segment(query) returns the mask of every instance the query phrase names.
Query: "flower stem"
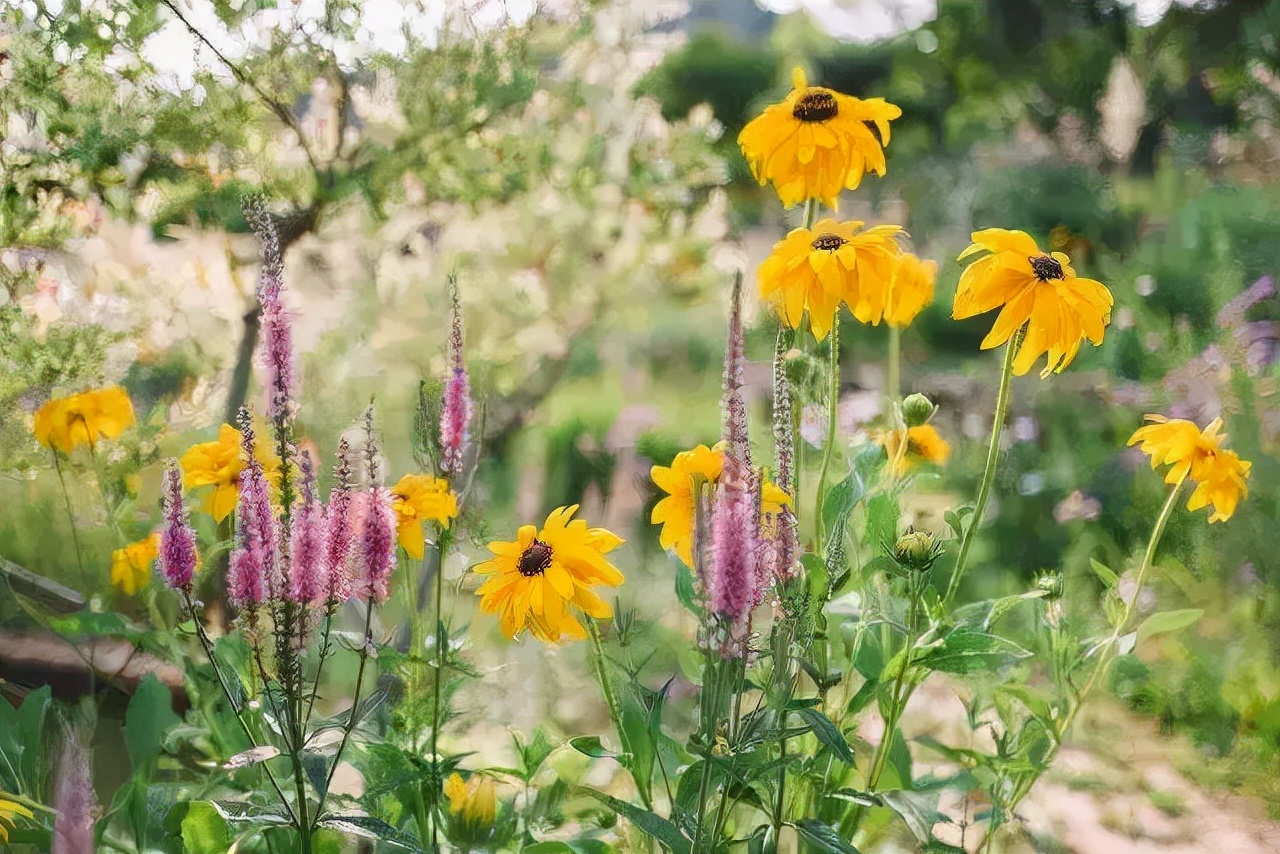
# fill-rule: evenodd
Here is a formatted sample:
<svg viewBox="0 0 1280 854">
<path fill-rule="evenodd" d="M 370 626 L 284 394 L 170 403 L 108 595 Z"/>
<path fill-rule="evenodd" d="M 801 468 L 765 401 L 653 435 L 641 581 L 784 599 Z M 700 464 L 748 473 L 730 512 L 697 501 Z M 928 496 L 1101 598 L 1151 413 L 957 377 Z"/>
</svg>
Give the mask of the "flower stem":
<svg viewBox="0 0 1280 854">
<path fill-rule="evenodd" d="M 886 392 L 891 405 L 898 400 L 900 396 L 901 344 L 901 331 L 896 325 L 889 325 L 889 338 L 887 366 Z"/>
<path fill-rule="evenodd" d="M 335 775 L 352 732 L 356 723 L 362 684 L 368 658 L 369 647 L 371 643 L 370 629 L 374 602 L 371 594 L 367 601 L 364 635 L 364 643 L 361 649 L 356 683 L 354 689 L 351 710 L 340 742 L 327 776 L 324 791 L 319 793 L 319 802 L 312 822 L 318 822 L 323 813 L 323 809 Z"/>
<path fill-rule="evenodd" d="M 829 336 L 829 380 L 827 404 L 828 421 L 822 461 L 819 471 L 815 504 L 815 525 L 819 542 L 825 540 L 825 530 L 823 520 L 823 508 L 828 474 L 837 441 L 840 368 L 839 363 L 839 320 L 837 316 L 832 325 Z"/>
<path fill-rule="evenodd" d="M 987 457 L 977 500 L 969 523 L 965 529 L 956 563 L 943 602 L 948 605 L 957 591 L 964 572 L 975 535 L 980 524 L 990 495 L 995 476 L 999 454 L 1001 433 L 1011 399 L 1010 391 L 1015 357 L 1023 336 L 1021 329 L 1007 344 L 1000 381 Z"/>
<path fill-rule="evenodd" d="M 443 598 L 443 578 L 445 554 L 447 547 L 447 538 L 443 532 L 437 539 L 439 557 L 435 569 L 434 600 L 435 638 L 433 668 L 433 694 L 430 749 L 433 768 L 439 768 L 438 737 L 441 725 L 442 675 L 445 664 L 447 640 L 442 616 Z M 431 851 L 439 851 L 437 810 L 433 808 L 431 813 Z M 413 632 L 416 653 L 420 653 L 421 640 L 417 636 L 419 632 L 418 626 L 420 621 L 415 608 Z M 433 795 L 433 807 L 437 798 Z"/>
<path fill-rule="evenodd" d="M 594 618 L 587 616 L 586 621 L 591 643 L 593 667 L 611 718 L 624 752 L 634 761 L 636 755 L 632 747 L 623 723 L 621 706 L 608 676 L 602 640 L 598 625 Z M 646 808 L 652 810 L 652 801 L 650 792 L 640 784 L 632 769 L 632 776 L 641 799 Z"/>
</svg>

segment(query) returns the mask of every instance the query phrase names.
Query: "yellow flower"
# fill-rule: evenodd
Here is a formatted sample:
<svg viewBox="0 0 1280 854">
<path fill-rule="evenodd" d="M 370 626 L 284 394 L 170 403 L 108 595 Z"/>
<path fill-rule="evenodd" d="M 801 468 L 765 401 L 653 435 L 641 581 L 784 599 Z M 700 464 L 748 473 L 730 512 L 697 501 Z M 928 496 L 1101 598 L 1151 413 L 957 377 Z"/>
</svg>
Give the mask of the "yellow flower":
<svg viewBox="0 0 1280 854">
<path fill-rule="evenodd" d="M 887 292 L 883 318 L 889 325 L 900 328 L 908 326 L 923 309 L 932 301 L 938 269 L 936 262 L 921 259 L 911 253 L 902 253 L 895 258 L 893 272 Z"/>
<path fill-rule="evenodd" d="M 951 453 L 951 446 L 930 423 L 912 427 L 907 430 L 907 441 L 905 451 L 901 446 L 902 430 L 889 430 L 878 437 L 878 441 L 885 449 L 894 474 L 902 475 L 918 462 L 926 462 L 938 465 L 945 464 Z"/>
<path fill-rule="evenodd" d="M 834 211 L 842 189 L 857 189 L 866 171 L 882 176 L 887 168 L 883 148 L 890 140 L 890 121 L 902 116 L 899 108 L 879 98 L 863 100 L 820 87 L 808 85 L 804 71 L 797 67 L 792 71 L 792 90 L 781 103 L 773 104 L 744 127 L 737 140 L 756 180 L 762 185 L 772 181 L 784 207 L 815 198 Z"/>
<path fill-rule="evenodd" d="M 399 543 L 411 558 L 419 560 L 423 557 L 425 546 L 422 524 L 426 521 L 432 521 L 445 528 L 458 514 L 457 496 L 450 488 L 447 480 L 428 474 L 406 474 L 392 488 L 393 508 L 397 514 Z"/>
<path fill-rule="evenodd" d="M 154 533 L 142 539 L 113 551 L 110 573 L 112 584 L 127 596 L 132 596 L 148 585 L 152 574 L 152 567 L 158 556 L 159 542 L 159 535 Z"/>
<path fill-rule="evenodd" d="M 15 817 L 33 818 L 33 813 L 26 807 L 6 797 L 4 793 L 0 791 L 0 843 L 7 843 L 9 838 L 9 830 L 16 826 Z"/>
<path fill-rule="evenodd" d="M 1063 370 L 1074 358 L 1085 337 L 1096 345 L 1102 342 L 1113 303 L 1111 292 L 1099 281 L 1077 277 L 1065 253 L 1044 254 L 1030 236 L 1020 231 L 995 228 L 972 233 L 973 243 L 959 256 L 960 260 L 983 251 L 991 253 L 970 264 L 961 275 L 954 303 L 953 317 L 963 319 L 1004 306 L 981 346 L 984 350 L 1007 342 L 1025 324 L 1028 329 L 1014 364 L 1014 373 L 1024 375 L 1042 354 L 1047 354 L 1047 363 L 1041 377 Z"/>
<path fill-rule="evenodd" d="M 1172 465 L 1165 477 L 1165 483 L 1180 484 L 1188 477 L 1198 485 L 1185 506 L 1193 511 L 1212 504 L 1211 522 L 1225 521 L 1232 516 L 1240 500 L 1247 496 L 1251 463 L 1240 459 L 1235 452 L 1222 447 L 1228 436 L 1220 432 L 1223 425 L 1222 418 L 1215 419 L 1202 431 L 1191 421 L 1148 414 L 1146 420 L 1152 423 L 1138 429 L 1128 440 L 1128 445 L 1140 444 L 1141 451 L 1150 456 L 1153 469 L 1165 464 Z"/>
<path fill-rule="evenodd" d="M 584 520 L 570 520 L 579 505 L 558 508 L 550 514 L 541 530 L 532 525 L 520 526 L 515 541 L 490 543 L 488 547 L 495 557 L 476 566 L 475 573 L 492 576 L 476 592 L 481 598 L 481 611 L 499 615 L 503 632 L 513 639 L 525 628 L 543 642 L 554 643 L 562 639 L 583 639 L 586 633 L 569 606 L 575 607 L 593 618 L 607 618 L 613 615 L 610 606 L 591 589 L 593 585 L 619 586 L 624 580 L 622 573 L 603 556 L 624 542 L 620 537 L 603 528 L 589 528 Z"/>
<path fill-rule="evenodd" d="M 240 473 L 244 466 L 240 431 L 232 425 L 223 423 L 216 440 L 191 446 L 180 459 L 185 489 L 191 489 L 212 485 L 215 489 L 206 497 L 205 510 L 219 523 L 234 510 L 238 499 Z M 254 452 L 273 486 L 279 484 L 279 460 L 271 450 L 268 442 L 258 441 Z"/>
<path fill-rule="evenodd" d="M 667 495 L 657 502 L 651 514 L 651 522 L 662 526 L 658 539 L 663 548 L 673 550 L 687 566 L 694 567 L 692 550 L 695 519 L 697 491 L 701 483 L 716 484 L 723 470 L 724 453 L 720 445 L 710 448 L 703 444 L 694 448 L 677 454 L 669 467 L 653 466 L 650 471 L 653 482 Z M 761 490 L 761 515 L 767 517 L 777 516 L 783 505 L 789 505 L 792 499 L 785 491 L 771 482 L 765 481 Z"/>
<path fill-rule="evenodd" d="M 101 438 L 115 439 L 136 422 L 132 402 L 123 388 L 116 386 L 82 393 L 46 402 L 35 414 L 33 431 L 38 441 L 45 446 L 69 454 L 80 445 L 93 446 Z"/>
<path fill-rule="evenodd" d="M 443 791 L 449 802 L 450 813 L 475 826 L 490 826 L 496 821 L 497 805 L 495 783 L 491 777 L 473 774 L 466 781 L 457 773 L 453 773 L 445 782 Z"/>
<path fill-rule="evenodd" d="M 900 248 L 896 238 L 902 231 L 898 226 L 880 225 L 861 231 L 863 223 L 858 221 L 838 222 L 824 218 L 811 229 L 796 228 L 777 244 L 758 270 L 761 297 L 774 305 L 782 321 L 791 328 L 799 328 L 804 312 L 808 311 L 811 329 L 816 339 L 824 339 L 829 332 L 840 303 L 845 303 L 857 319 L 864 323 L 878 324 L 885 311 L 887 296 Z"/>
</svg>

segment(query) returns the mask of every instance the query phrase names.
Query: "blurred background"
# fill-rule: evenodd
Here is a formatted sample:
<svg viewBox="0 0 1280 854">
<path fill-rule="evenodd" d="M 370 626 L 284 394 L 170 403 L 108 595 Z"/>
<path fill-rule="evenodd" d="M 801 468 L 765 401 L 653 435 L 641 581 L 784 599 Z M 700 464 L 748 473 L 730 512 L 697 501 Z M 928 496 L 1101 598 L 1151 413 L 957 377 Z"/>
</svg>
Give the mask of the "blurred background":
<svg viewBox="0 0 1280 854">
<path fill-rule="evenodd" d="M 990 321 L 949 319 L 960 252 L 975 227 L 1023 228 L 1111 287 L 1117 304 L 1103 347 L 1086 349 L 1063 376 L 1018 380 L 993 515 L 971 576 L 984 593 L 1021 591 L 1041 569 L 1064 569 L 1070 607 L 1085 616 L 1098 605 L 1091 556 L 1119 569 L 1145 543 L 1164 488 L 1124 442 L 1146 411 L 1227 424 L 1235 450 L 1254 463 L 1250 497 L 1227 525 L 1179 512 L 1169 527 L 1160 576 L 1142 608 L 1204 607 L 1205 620 L 1114 670 L 1114 698 L 1082 726 L 1069 780 L 1046 785 L 1033 809 L 1064 822 L 1067 851 L 1257 851 L 1258 827 L 1280 817 L 1280 365 L 1280 0 L 763 0 L 484 2 L 257 0 L 12 1 L 0 12 L 0 557 L 126 613 L 139 608 L 109 583 L 111 536 L 84 526 L 89 572 L 80 575 L 58 478 L 30 434 L 31 413 L 51 395 L 109 382 L 128 388 L 141 422 L 99 466 L 136 502 L 136 536 L 154 525 L 161 459 L 211 437 L 241 402 L 262 403 L 253 365 L 258 247 L 242 215 L 243 198 L 259 193 L 280 217 L 302 366 L 303 427 L 325 455 L 375 397 L 393 474 L 416 470 L 411 439 L 420 383 L 443 373 L 448 272 L 459 275 L 474 382 L 485 397 L 480 491 L 486 505 L 456 576 L 490 538 L 565 503 L 628 538 L 624 598 L 660 631 L 672 576 L 646 518 L 655 498 L 647 470 L 695 443 L 716 440 L 726 295 L 734 271 L 745 270 L 753 297 L 754 268 L 798 217 L 752 180 L 735 142 L 743 124 L 788 90 L 792 66 L 806 67 L 811 82 L 899 104 L 886 175 L 841 198 L 842 217 L 904 225 L 918 254 L 941 263 L 936 301 L 904 334 L 904 389 L 929 393 L 954 454 L 946 469 L 919 481 L 915 520 L 927 526 L 977 490 L 999 359 L 977 349 Z M 875 429 L 882 407 L 887 331 L 845 320 L 842 421 L 855 441 Z M 748 348 L 761 438 L 767 413 L 774 321 L 752 300 Z M 494 726 L 582 714 L 543 692 L 537 704 L 494 711 L 482 694 L 475 717 Z M 535 682 L 541 650 L 494 647 L 493 664 Z M 98 493 L 84 490 L 72 515 L 94 519 Z M 17 605 L 0 600 L 0 627 L 22 622 Z"/>
</svg>

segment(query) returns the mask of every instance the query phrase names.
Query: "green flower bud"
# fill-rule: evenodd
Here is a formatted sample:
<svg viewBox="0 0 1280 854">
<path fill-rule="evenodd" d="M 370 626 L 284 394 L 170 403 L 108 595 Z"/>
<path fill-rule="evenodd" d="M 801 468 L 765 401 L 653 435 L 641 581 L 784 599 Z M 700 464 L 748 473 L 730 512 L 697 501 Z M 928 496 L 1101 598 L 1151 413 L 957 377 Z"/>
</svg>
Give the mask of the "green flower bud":
<svg viewBox="0 0 1280 854">
<path fill-rule="evenodd" d="M 893 558 L 901 567 L 922 572 L 928 570 L 941 553 L 943 546 L 929 533 L 909 528 L 897 541 L 893 548 Z"/>
<path fill-rule="evenodd" d="M 905 398 L 902 403 L 902 413 L 907 427 L 915 427 L 923 425 L 931 419 L 938 409 L 927 396 L 919 393 L 913 393 Z"/>
<path fill-rule="evenodd" d="M 1051 601 L 1062 598 L 1064 588 L 1064 579 L 1062 573 L 1050 570 L 1039 574 L 1036 579 L 1036 588 L 1044 593 L 1044 599 Z"/>
</svg>

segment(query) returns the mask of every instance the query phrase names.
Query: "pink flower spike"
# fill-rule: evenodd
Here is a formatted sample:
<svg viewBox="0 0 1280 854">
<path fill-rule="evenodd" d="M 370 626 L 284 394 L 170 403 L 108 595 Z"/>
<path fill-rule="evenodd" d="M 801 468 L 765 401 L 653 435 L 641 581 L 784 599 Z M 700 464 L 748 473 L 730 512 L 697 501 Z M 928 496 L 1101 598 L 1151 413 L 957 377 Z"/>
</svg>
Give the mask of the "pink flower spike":
<svg viewBox="0 0 1280 854">
<path fill-rule="evenodd" d="M 57 814 L 54 825 L 50 854 L 94 854 L 94 830 L 97 805 L 86 749 L 81 741 L 81 736 L 73 729 L 66 733 L 56 778 L 54 804 Z"/>
<path fill-rule="evenodd" d="M 282 293 L 284 288 L 283 261 L 276 227 L 264 210 L 251 207 L 246 213 L 251 224 L 261 240 L 263 264 L 258 285 L 258 296 L 261 306 L 262 337 L 260 351 L 260 360 L 267 375 L 268 405 L 268 417 L 274 424 L 281 425 L 291 420 L 294 414 L 294 355 L 292 341 L 292 320 L 282 301 Z"/>
<path fill-rule="evenodd" d="M 189 592 L 193 576 L 198 563 L 196 535 L 191 525 L 183 499 L 182 472 L 177 459 L 170 459 L 167 464 L 163 481 L 163 502 L 165 523 L 160 536 L 159 565 L 161 574 L 168 586 L 175 589 Z"/>
<path fill-rule="evenodd" d="M 724 368 L 722 405 L 725 419 L 722 439 L 728 444 L 729 450 L 748 473 L 753 469 L 749 445 L 747 411 L 742 391 L 745 380 L 745 346 L 742 322 L 742 277 L 739 273 L 735 278 L 731 294 L 731 306 Z"/>
<path fill-rule="evenodd" d="M 364 597 L 380 603 L 388 599 L 390 580 L 397 564 L 396 518 L 390 491 L 384 487 L 374 487 L 366 494 L 367 506 L 359 544 L 361 576 L 361 592 Z"/>
<path fill-rule="evenodd" d="M 242 435 L 242 453 L 246 463 L 240 474 L 240 491 L 236 514 L 237 526 L 236 541 L 230 556 L 227 584 L 229 601 L 238 609 L 245 610 L 269 600 L 282 591 L 278 552 L 278 529 L 270 501 L 269 489 L 263 469 L 254 452 L 255 438 L 248 411 L 242 408 L 239 419 Z"/>
<path fill-rule="evenodd" d="M 757 599 L 758 580 L 756 571 L 757 541 L 756 508 L 747 473 L 741 463 L 727 453 L 711 519 L 708 593 L 712 610 L 731 621 L 736 626 L 744 625 Z"/>
<path fill-rule="evenodd" d="M 460 302 L 456 281 L 451 275 L 450 279 L 451 307 L 451 331 L 448 348 L 449 362 L 449 375 L 444 391 L 440 427 L 441 458 L 440 463 L 441 473 L 447 476 L 461 474 L 469 441 L 469 428 L 473 413 L 473 405 L 463 351 L 463 332 Z"/>
<path fill-rule="evenodd" d="M 327 570 L 326 537 L 326 522 L 322 505 L 315 499 L 302 505 L 294 516 L 291 534 L 289 596 L 292 601 L 303 605 L 322 602 L 327 598 L 329 574 Z"/>
</svg>

